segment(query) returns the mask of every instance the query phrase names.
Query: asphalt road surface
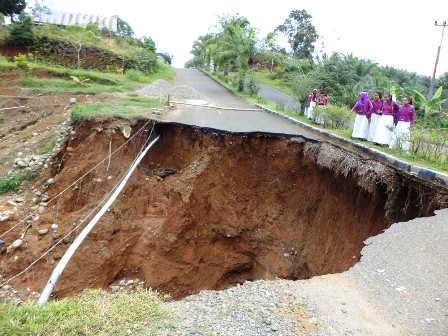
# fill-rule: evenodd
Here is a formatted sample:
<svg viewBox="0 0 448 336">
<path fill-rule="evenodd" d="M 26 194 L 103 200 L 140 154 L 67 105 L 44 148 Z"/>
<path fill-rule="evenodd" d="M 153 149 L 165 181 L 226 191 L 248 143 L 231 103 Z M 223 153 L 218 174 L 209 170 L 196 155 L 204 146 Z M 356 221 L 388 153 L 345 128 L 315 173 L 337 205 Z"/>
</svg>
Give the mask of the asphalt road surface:
<svg viewBox="0 0 448 336">
<path fill-rule="evenodd" d="M 291 123 L 281 118 L 268 113 L 247 102 L 235 95 L 204 73 L 196 69 L 176 69 L 175 86 L 188 85 L 206 96 L 213 106 L 222 108 L 216 108 L 192 106 L 177 104 L 176 109 L 172 111 L 165 117 L 165 121 L 169 121 L 198 126 L 203 127 L 207 127 L 234 132 L 255 132 L 253 131 L 287 134 L 300 135 L 310 139 L 320 139 L 319 136 L 305 129 Z"/>
</svg>

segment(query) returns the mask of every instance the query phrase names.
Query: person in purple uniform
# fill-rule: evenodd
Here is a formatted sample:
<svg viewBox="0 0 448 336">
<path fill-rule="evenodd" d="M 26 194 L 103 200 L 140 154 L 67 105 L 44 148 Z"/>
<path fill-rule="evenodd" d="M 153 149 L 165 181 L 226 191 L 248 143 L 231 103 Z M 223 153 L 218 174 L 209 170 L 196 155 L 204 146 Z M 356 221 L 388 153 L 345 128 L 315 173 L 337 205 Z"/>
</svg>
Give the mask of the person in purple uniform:
<svg viewBox="0 0 448 336">
<path fill-rule="evenodd" d="M 403 104 L 401 105 L 397 114 L 396 119 L 397 123 L 394 131 L 392 135 L 391 142 L 388 148 L 399 148 L 407 152 L 410 146 L 410 128 L 414 125 L 415 117 L 415 109 L 412 103 L 412 98 L 409 96 L 405 96 L 402 100 Z"/>
<path fill-rule="evenodd" d="M 399 106 L 392 98 L 392 94 L 387 92 L 384 96 L 384 101 L 382 111 L 382 115 L 380 116 L 373 140 L 373 143 L 379 145 L 385 145 L 389 146 L 393 132 L 394 124 L 394 119 L 397 114 L 399 110 Z"/>
<path fill-rule="evenodd" d="M 317 102 L 317 89 L 313 89 L 313 90 L 309 96 L 308 97 L 308 104 L 306 108 L 304 113 L 308 118 L 309 119 L 313 119 L 313 108 L 316 106 Z"/>
<path fill-rule="evenodd" d="M 359 99 L 355 105 L 354 105 L 349 114 L 351 117 L 353 111 L 357 110 L 357 115 L 355 120 L 352 134 L 352 138 L 355 139 L 366 140 L 368 135 L 369 125 L 369 120 L 367 119 L 367 115 L 373 107 L 371 102 L 369 99 L 367 92 L 360 92 L 358 95 Z"/>
<path fill-rule="evenodd" d="M 377 128 L 378 122 L 382 114 L 383 105 L 382 94 L 381 92 L 375 92 L 374 96 L 374 100 L 372 102 L 372 108 L 367 115 L 367 119 L 370 121 L 369 128 L 367 139 L 369 141 L 373 141 L 374 136 Z"/>
</svg>

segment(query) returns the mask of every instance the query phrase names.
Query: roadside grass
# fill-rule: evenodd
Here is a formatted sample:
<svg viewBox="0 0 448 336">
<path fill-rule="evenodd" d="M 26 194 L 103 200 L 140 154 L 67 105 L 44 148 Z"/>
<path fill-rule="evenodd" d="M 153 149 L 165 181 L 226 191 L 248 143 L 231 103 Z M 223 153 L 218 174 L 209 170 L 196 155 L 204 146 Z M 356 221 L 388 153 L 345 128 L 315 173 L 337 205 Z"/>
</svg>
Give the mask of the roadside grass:
<svg viewBox="0 0 448 336">
<path fill-rule="evenodd" d="M 60 68 L 61 67 L 43 66 L 40 65 L 33 70 L 38 74 L 42 70 L 54 76 L 64 78 L 71 80 L 71 76 L 79 78 L 88 78 L 92 82 L 99 84 L 106 85 L 120 85 L 120 75 L 115 74 L 111 73 L 80 69 Z"/>
<path fill-rule="evenodd" d="M 75 119 L 83 119 L 98 115 L 116 115 L 126 117 L 138 117 L 147 118 L 151 115 L 154 108 L 164 108 L 164 102 L 162 102 L 158 99 L 151 99 L 139 97 L 130 97 L 114 102 L 100 102 L 76 105 L 71 108 L 71 116 Z"/>
<path fill-rule="evenodd" d="M 22 305 L 0 304 L 0 335 L 7 335 L 121 335 L 134 334 L 156 335 L 163 324 L 172 314 L 168 311 L 160 308 L 161 298 L 156 292 L 141 289 L 130 295 L 123 293 L 111 294 L 98 290 L 85 290 L 79 298 L 67 298 L 56 301 L 52 301 L 40 306 L 33 302 L 27 302 Z"/>
<path fill-rule="evenodd" d="M 4 194 L 11 191 L 17 191 L 22 182 L 26 180 L 30 180 L 35 177 L 37 176 L 37 172 L 31 171 L 25 173 L 10 177 L 7 177 L 0 179 L 0 194 Z"/>
<path fill-rule="evenodd" d="M 270 73 L 265 71 L 263 72 L 255 71 L 251 73 L 248 77 L 252 77 L 256 83 L 260 83 L 268 86 L 290 96 L 293 96 L 294 94 L 291 88 L 287 86 L 284 85 L 284 80 L 274 79 L 272 79 Z"/>
<path fill-rule="evenodd" d="M 164 64 L 164 62 L 160 60 L 158 60 L 159 64 L 159 68 L 157 72 L 158 73 L 144 75 L 147 81 L 145 82 L 150 83 L 158 79 L 165 80 L 170 83 L 172 84 L 174 83 L 174 79 L 176 75 L 176 70 L 172 66 Z"/>
<path fill-rule="evenodd" d="M 133 91 L 141 87 L 142 85 L 150 83 L 157 79 L 163 79 L 171 83 L 174 83 L 175 69 L 159 60 L 159 71 L 153 74 L 145 74 L 136 70 L 129 70 L 132 75 L 128 76 L 116 73 L 98 71 L 81 69 L 73 69 L 54 66 L 37 63 L 29 62 L 30 71 L 26 73 L 22 70 L 18 68 L 14 62 L 0 61 L 0 72 L 17 72 L 20 76 L 19 83 L 27 89 L 42 91 L 67 92 L 85 93 L 88 94 L 109 93 Z"/>
<path fill-rule="evenodd" d="M 20 79 L 20 83 L 25 87 L 29 89 L 42 91 L 55 92 L 71 92 L 91 94 L 96 94 L 105 92 L 109 93 L 118 92 L 123 92 L 126 90 L 124 88 L 117 85 L 104 85 L 93 83 L 83 83 L 81 84 L 76 82 L 63 79 L 46 79 L 27 77 Z"/>
<path fill-rule="evenodd" d="M 7 60 L 0 60 L 0 74 L 4 72 L 5 71 L 9 71 L 12 69 L 18 68 L 17 67 L 14 63 L 6 61 Z"/>
</svg>

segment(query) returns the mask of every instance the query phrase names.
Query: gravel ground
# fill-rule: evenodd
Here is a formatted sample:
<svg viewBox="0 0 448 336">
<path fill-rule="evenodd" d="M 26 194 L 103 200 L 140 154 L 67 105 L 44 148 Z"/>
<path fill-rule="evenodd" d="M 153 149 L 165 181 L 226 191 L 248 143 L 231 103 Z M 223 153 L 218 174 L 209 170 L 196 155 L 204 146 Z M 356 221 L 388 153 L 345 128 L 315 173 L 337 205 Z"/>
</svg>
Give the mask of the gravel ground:
<svg viewBox="0 0 448 336">
<path fill-rule="evenodd" d="M 448 265 L 447 243 L 448 237 L 448 208 L 437 212 L 436 217 L 420 218 L 404 223 L 397 223 L 380 235 L 368 239 L 362 253 L 361 261 L 345 273 L 320 276 L 308 280 L 294 281 L 284 280 L 247 282 L 241 285 L 222 291 L 203 291 L 179 301 L 166 303 L 164 307 L 174 311 L 174 318 L 159 335 L 309 335 L 322 336 L 351 335 L 395 335 L 448 336 L 448 287 L 447 283 Z"/>
<path fill-rule="evenodd" d="M 375 307 L 360 298 L 358 294 L 356 284 L 352 283 L 343 275 L 328 275 L 307 280 L 297 281 L 284 280 L 247 282 L 242 285 L 222 291 L 204 291 L 180 301 L 167 303 L 164 307 L 174 311 L 175 316 L 169 325 L 158 335 L 238 335 L 242 336 L 275 335 L 289 336 L 296 335 L 314 335 L 318 336 L 331 335 L 397 335 L 401 333 L 398 328 L 393 326 Z"/>
<path fill-rule="evenodd" d="M 138 92 L 144 95 L 155 97 L 161 97 L 166 98 L 170 95 L 171 100 L 185 102 L 199 103 L 202 104 L 207 105 L 211 103 L 209 99 L 200 92 L 196 90 L 190 86 L 186 85 L 179 85 L 173 86 L 166 81 L 159 79 L 146 86 L 140 90 Z"/>
<path fill-rule="evenodd" d="M 418 218 L 405 223 L 394 224 L 382 234 L 367 240 L 363 249 L 361 262 L 354 266 L 346 275 L 361 286 L 370 300 L 380 307 L 399 324 L 408 326 L 409 331 L 408 335 L 448 335 L 448 208 L 436 212 L 437 216 L 426 218 Z"/>
</svg>

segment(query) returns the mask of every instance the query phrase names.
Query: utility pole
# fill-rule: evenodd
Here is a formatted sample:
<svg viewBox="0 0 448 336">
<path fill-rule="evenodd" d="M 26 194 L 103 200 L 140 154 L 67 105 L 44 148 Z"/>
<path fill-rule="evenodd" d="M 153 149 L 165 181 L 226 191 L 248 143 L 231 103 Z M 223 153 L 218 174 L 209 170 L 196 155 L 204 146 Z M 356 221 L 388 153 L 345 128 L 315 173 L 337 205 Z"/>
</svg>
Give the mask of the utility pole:
<svg viewBox="0 0 448 336">
<path fill-rule="evenodd" d="M 436 58 L 435 65 L 432 78 L 431 81 L 431 83 L 428 95 L 428 101 L 432 98 L 434 89 L 434 85 L 437 67 L 439 59 L 440 52 L 443 40 L 444 32 L 446 25 L 446 21 L 443 22 L 443 24 L 438 24 L 437 20 L 436 22 L 435 20 L 435 26 L 441 26 L 443 27 L 442 31 L 442 35 L 439 47 L 438 48 L 437 56 Z"/>
</svg>

